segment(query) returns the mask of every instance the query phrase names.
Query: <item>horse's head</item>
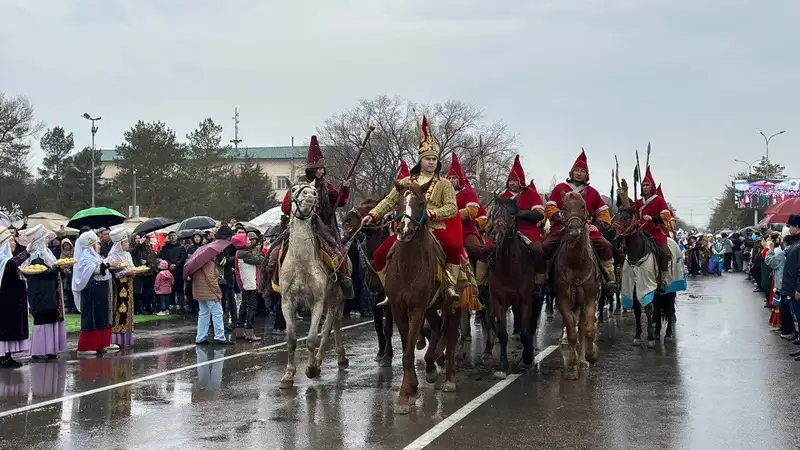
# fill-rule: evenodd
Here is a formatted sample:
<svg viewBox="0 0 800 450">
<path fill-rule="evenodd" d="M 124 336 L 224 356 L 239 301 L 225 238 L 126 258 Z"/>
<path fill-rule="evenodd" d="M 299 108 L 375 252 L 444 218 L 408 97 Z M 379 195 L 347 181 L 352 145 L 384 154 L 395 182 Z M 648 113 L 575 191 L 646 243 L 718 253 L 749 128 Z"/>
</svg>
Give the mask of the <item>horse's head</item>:
<svg viewBox="0 0 800 450">
<path fill-rule="evenodd" d="M 571 192 L 564 194 L 562 191 L 563 204 L 562 213 L 562 220 L 565 225 L 566 235 L 570 240 L 577 240 L 585 236 L 588 232 L 588 228 L 587 223 L 590 218 L 587 208 L 585 200 L 581 194 L 576 192 Z"/>
<path fill-rule="evenodd" d="M 311 184 L 304 182 L 298 182 L 291 187 L 291 192 L 290 196 L 292 204 L 291 205 L 292 216 L 301 220 L 306 220 L 315 213 L 315 209 L 318 203 L 318 194 L 316 188 Z"/>
<path fill-rule="evenodd" d="M 495 208 L 492 215 L 492 225 L 493 239 L 499 246 L 507 236 L 512 236 L 517 230 L 517 218 L 519 211 L 518 201 L 514 198 L 502 198 L 495 195 Z"/>
<path fill-rule="evenodd" d="M 354 235 L 361 228 L 361 221 L 378 203 L 376 200 L 368 198 L 363 200 L 357 205 L 344 214 L 341 223 L 346 235 L 348 239 Z M 365 228 L 372 228 L 376 225 L 362 227 Z"/>
<path fill-rule="evenodd" d="M 411 240 L 419 229 L 424 227 L 428 219 L 426 192 L 427 192 L 431 184 L 432 180 L 422 186 L 418 186 L 412 183 L 408 185 L 403 185 L 396 181 L 395 186 L 399 194 L 398 209 L 399 214 L 396 220 L 399 222 L 396 232 L 400 241 L 406 242 Z"/>
</svg>

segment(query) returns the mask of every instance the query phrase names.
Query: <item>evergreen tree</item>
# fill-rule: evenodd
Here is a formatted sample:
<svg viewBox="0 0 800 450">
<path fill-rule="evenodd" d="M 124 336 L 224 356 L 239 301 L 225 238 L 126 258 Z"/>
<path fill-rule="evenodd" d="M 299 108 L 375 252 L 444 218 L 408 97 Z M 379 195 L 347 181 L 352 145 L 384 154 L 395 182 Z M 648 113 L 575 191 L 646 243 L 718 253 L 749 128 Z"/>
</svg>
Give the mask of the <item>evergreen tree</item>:
<svg viewBox="0 0 800 450">
<path fill-rule="evenodd" d="M 253 218 L 278 204 L 270 178 L 249 154 L 245 153 L 242 163 L 236 168 L 236 172 L 232 175 L 227 197 L 228 213 L 224 215 L 224 219 L 235 218 L 241 221 L 247 221 Z"/>
<path fill-rule="evenodd" d="M 207 118 L 199 124 L 197 129 L 187 135 L 186 159 L 181 168 L 180 176 L 185 180 L 181 185 L 184 198 L 187 202 L 182 209 L 186 212 L 185 216 L 196 215 L 214 215 L 219 213 L 219 203 L 227 201 L 226 194 L 227 187 L 231 180 L 231 165 L 233 157 L 233 151 L 230 146 L 222 145 L 222 127 L 214 122 L 211 118 Z"/>
<path fill-rule="evenodd" d="M 91 207 L 92 157 L 93 150 L 86 146 L 83 150 L 67 158 L 64 162 L 62 185 L 63 189 L 61 205 L 53 210 L 66 216 L 70 216 L 79 210 Z M 95 161 L 95 199 L 97 205 L 110 205 L 110 199 L 108 185 L 101 181 L 103 170 L 99 151 L 94 153 Z"/>
<path fill-rule="evenodd" d="M 40 141 L 40 146 L 45 154 L 41 167 L 38 167 L 40 196 L 46 210 L 52 211 L 61 207 L 64 195 L 63 180 L 65 169 L 65 163 L 74 148 L 74 141 L 72 133 L 67 134 L 62 127 L 55 127 L 46 131 Z"/>
</svg>

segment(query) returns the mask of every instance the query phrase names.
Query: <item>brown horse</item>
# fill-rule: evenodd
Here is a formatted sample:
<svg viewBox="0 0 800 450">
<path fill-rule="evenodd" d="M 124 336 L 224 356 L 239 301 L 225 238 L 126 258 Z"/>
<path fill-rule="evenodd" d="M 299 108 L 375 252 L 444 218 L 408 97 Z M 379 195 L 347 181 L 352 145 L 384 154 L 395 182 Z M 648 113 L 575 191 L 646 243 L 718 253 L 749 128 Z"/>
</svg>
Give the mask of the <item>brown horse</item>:
<svg viewBox="0 0 800 450">
<path fill-rule="evenodd" d="M 507 313 L 510 307 L 516 316 L 520 316 L 520 337 L 523 347 L 520 368 L 525 370 L 533 366 L 534 338 L 542 308 L 543 297 L 533 295 L 536 291 L 535 276 L 532 260 L 517 230 L 518 201 L 514 199 L 495 197 L 495 209 L 492 215 L 493 256 L 489 258 L 490 264 L 487 276 L 487 283 L 490 295 L 489 309 L 488 313 L 500 345 L 500 368 L 493 373 L 496 378 L 505 379 L 508 373 L 509 365 L 507 354 L 508 335 L 507 328 Z M 491 354 L 493 339 L 491 339 L 491 327 L 487 327 L 486 353 Z"/>
<path fill-rule="evenodd" d="M 346 240 L 355 239 L 354 245 L 358 245 L 360 252 L 364 255 L 367 262 L 367 267 L 364 278 L 365 287 L 368 293 L 373 310 L 374 324 L 378 339 L 378 352 L 375 359 L 380 367 L 390 367 L 392 363 L 393 351 L 391 342 L 393 331 L 393 319 L 390 306 L 375 307 L 386 298 L 384 288 L 374 267 L 373 253 L 390 234 L 389 226 L 392 222 L 383 219 L 375 224 L 361 227 L 361 220 L 379 202 L 369 198 L 364 200 L 345 214 L 342 220 Z"/>
<path fill-rule="evenodd" d="M 588 368 L 589 364 L 595 362 L 598 356 L 598 349 L 596 345 L 597 328 L 595 315 L 602 277 L 599 264 L 590 240 L 588 223 L 589 217 L 585 201 L 579 193 L 571 192 L 564 195 L 564 206 L 561 213 L 565 228 L 565 232 L 553 260 L 553 278 L 559 309 L 563 318 L 569 346 L 569 353 L 564 363 L 565 377 L 574 380 L 578 378 L 578 367 Z"/>
<path fill-rule="evenodd" d="M 432 233 L 427 229 L 428 219 L 425 194 L 431 186 L 429 182 L 421 186 L 394 184 L 399 194 L 398 210 L 403 212 L 398 218 L 397 241 L 387 267 L 385 290 L 390 302 L 393 317 L 401 338 L 403 349 L 403 380 L 394 410 L 398 414 L 408 414 L 418 392 L 418 380 L 415 367 L 415 346 L 422 328 L 423 323 L 426 319 L 431 327 L 431 336 L 427 351 L 424 357 L 426 382 L 436 383 L 438 373 L 436 363 L 441 355 L 441 348 L 438 344 L 440 338 L 446 339 L 446 361 L 445 380 L 442 386 L 444 392 L 455 392 L 455 358 L 459 335 L 459 329 L 461 310 L 460 305 L 442 307 L 441 283 L 437 274 L 442 271 L 439 248 Z M 443 309 L 441 317 L 437 309 Z"/>
</svg>

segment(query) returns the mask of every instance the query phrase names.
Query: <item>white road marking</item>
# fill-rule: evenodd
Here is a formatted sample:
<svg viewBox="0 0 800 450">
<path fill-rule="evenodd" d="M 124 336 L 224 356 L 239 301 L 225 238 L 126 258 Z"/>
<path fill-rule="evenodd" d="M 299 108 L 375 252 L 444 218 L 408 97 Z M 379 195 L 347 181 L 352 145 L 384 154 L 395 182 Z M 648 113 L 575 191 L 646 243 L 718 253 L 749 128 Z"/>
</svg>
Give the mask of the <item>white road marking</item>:
<svg viewBox="0 0 800 450">
<path fill-rule="evenodd" d="M 505 379 L 499 382 L 483 393 L 449 416 L 405 447 L 404 450 L 421 450 L 427 446 L 483 404 L 488 401 L 519 378 L 523 374 L 512 374 Z M 534 360 L 534 364 L 538 364 L 546 357 L 560 347 L 557 345 L 551 345 L 537 355 Z"/>
<path fill-rule="evenodd" d="M 173 374 L 222 361 L 233 359 L 263 351 L 277 348 L 286 345 L 286 342 L 283 342 L 235 354 L 182 367 L 110 385 L 49 400 L 24 406 L 19 408 L 0 412 L 0 418 L 2 418 L 75 399 L 114 389 Z M 375 323 L 371 320 L 346 326 L 341 328 L 342 331 L 369 324 Z M 298 342 L 304 341 L 307 338 L 298 338 Z"/>
</svg>

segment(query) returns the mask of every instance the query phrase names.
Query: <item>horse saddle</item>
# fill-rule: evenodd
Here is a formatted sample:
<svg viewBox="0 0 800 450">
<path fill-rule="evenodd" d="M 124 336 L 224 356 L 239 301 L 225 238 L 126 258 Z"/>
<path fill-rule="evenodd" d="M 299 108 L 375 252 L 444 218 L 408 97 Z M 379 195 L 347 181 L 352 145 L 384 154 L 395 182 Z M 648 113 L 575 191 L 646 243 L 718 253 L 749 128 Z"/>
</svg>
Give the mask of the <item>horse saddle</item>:
<svg viewBox="0 0 800 450">
<path fill-rule="evenodd" d="M 331 249 L 330 245 L 323 239 L 316 237 L 317 254 L 324 265 L 328 269 L 330 274 L 341 271 L 344 272 L 350 263 L 349 258 L 340 256 L 338 249 Z M 280 293 L 279 278 L 280 269 L 286 256 L 286 251 L 288 248 L 288 239 L 281 243 L 278 256 L 278 261 L 271 280 L 272 287 L 275 292 Z"/>
</svg>

